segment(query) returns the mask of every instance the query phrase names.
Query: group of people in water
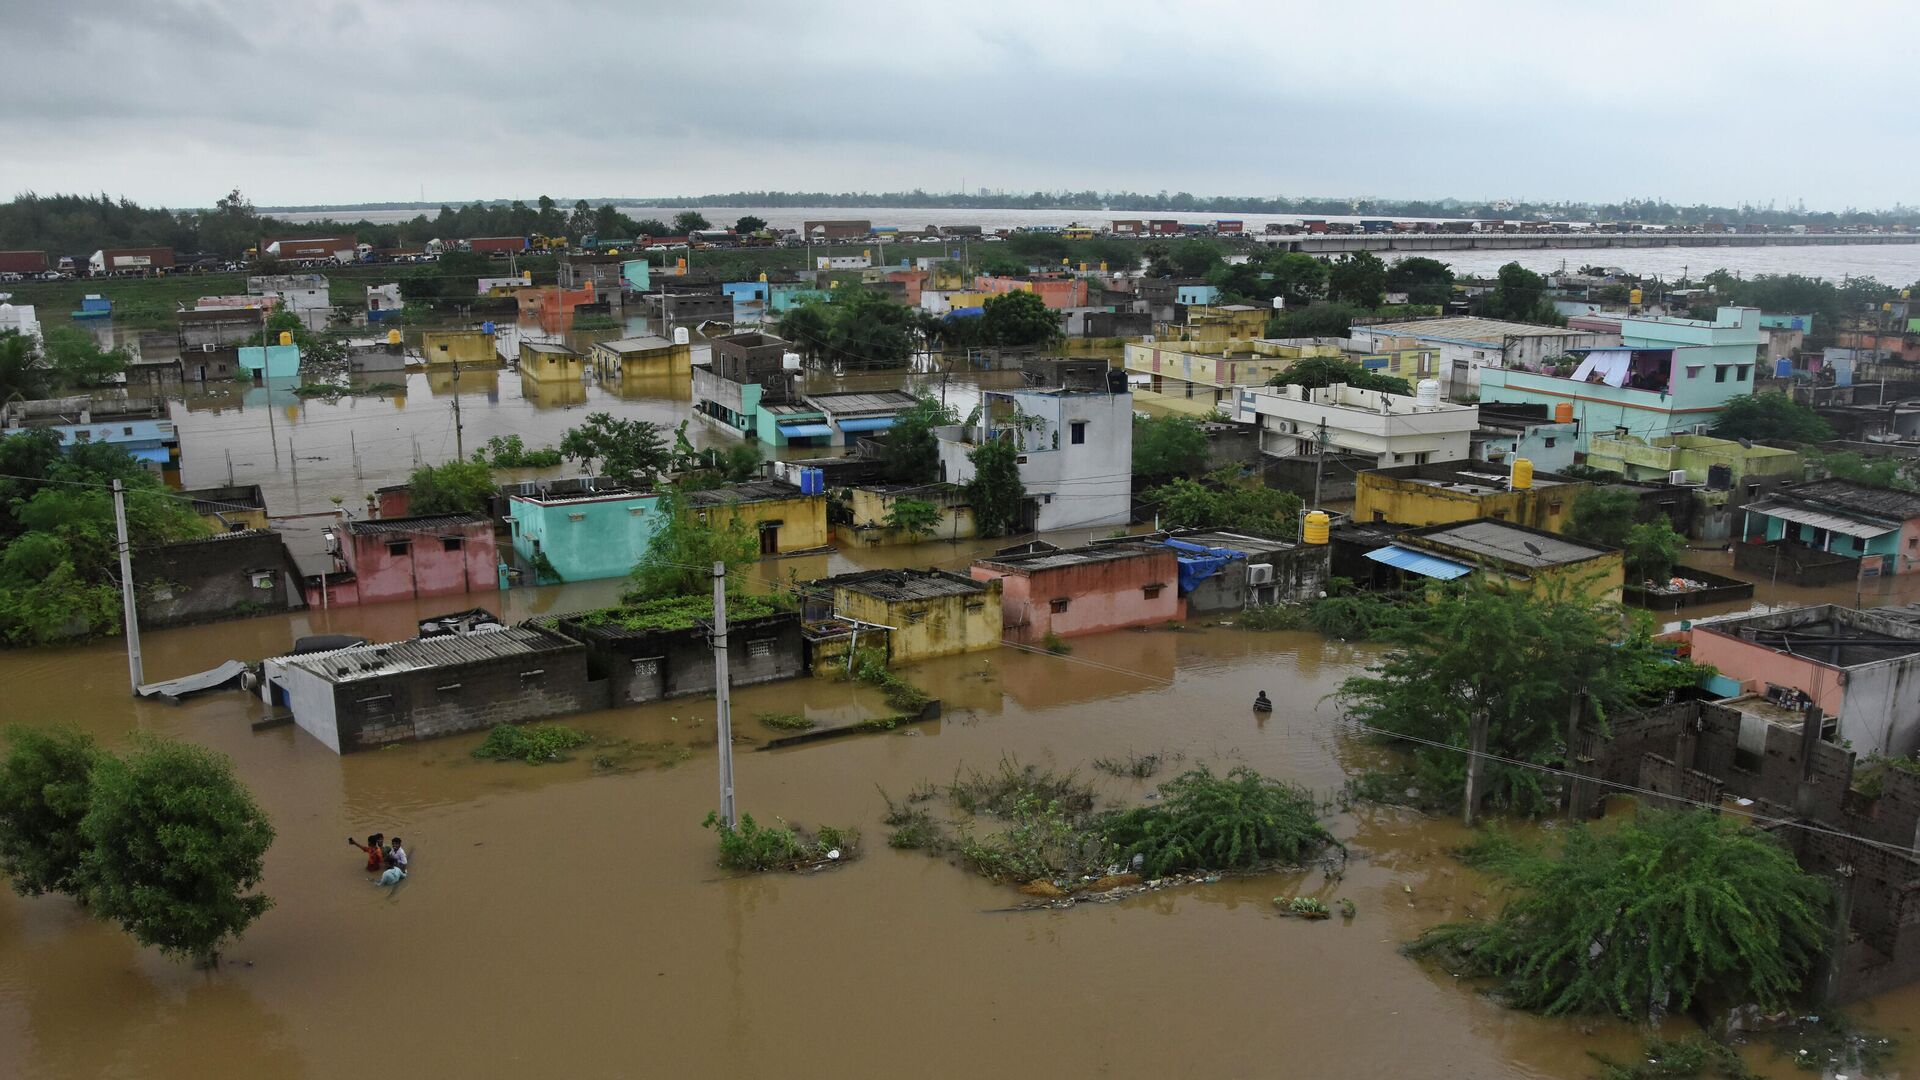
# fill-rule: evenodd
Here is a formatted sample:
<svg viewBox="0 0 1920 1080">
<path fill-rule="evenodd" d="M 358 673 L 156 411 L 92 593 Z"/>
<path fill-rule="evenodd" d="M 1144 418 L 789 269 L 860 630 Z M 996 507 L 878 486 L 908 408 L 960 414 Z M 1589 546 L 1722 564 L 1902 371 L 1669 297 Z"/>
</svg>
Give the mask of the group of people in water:
<svg viewBox="0 0 1920 1080">
<path fill-rule="evenodd" d="M 367 854 L 366 871 L 379 875 L 375 884 L 392 886 L 407 877 L 409 858 L 400 837 L 396 836 L 387 841 L 383 834 L 376 833 L 368 836 L 364 845 L 349 835 L 347 843 Z"/>
</svg>

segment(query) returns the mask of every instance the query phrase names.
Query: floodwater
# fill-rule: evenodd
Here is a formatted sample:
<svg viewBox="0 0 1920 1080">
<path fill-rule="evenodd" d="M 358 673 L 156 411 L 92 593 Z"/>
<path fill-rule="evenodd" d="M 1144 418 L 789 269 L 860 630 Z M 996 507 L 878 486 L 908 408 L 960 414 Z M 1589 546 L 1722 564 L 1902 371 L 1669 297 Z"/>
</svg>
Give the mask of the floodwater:
<svg viewBox="0 0 1920 1080">
<path fill-rule="evenodd" d="M 710 699 L 688 699 L 570 719 L 596 735 L 686 746 L 685 761 L 598 770 L 589 757 L 543 767 L 473 761 L 474 735 L 339 758 L 293 727 L 252 732 L 261 705 L 234 691 L 171 706 L 129 700 L 118 642 L 0 655 L 11 720 L 76 723 L 114 744 L 134 728 L 184 737 L 231 755 L 277 827 L 264 887 L 277 904 L 211 973 L 166 961 L 60 899 L 0 897 L 0 1077 L 329 1077 L 389 1069 L 430 1077 L 829 1077 L 883 1075 L 1570 1077 L 1590 1075 L 1589 1049 L 1631 1056 L 1638 1034 L 1612 1021 L 1553 1021 L 1500 1009 L 1470 986 L 1399 956 L 1397 946 L 1430 924 L 1489 910 L 1484 883 L 1446 854 L 1463 839 L 1457 825 L 1384 808 L 1332 814 L 1331 825 L 1356 856 L 1337 884 L 1317 870 L 1185 888 L 1061 912 L 1004 912 L 1019 897 L 928 856 L 886 848 L 882 796 L 1008 757 L 1081 771 L 1115 804 L 1134 804 L 1149 785 L 1092 772 L 1093 758 L 1160 751 L 1222 768 L 1241 763 L 1329 794 L 1381 752 L 1344 734 L 1327 696 L 1371 651 L 1311 636 L 1200 626 L 1079 638 L 1065 658 L 1004 649 L 920 664 L 906 673 L 945 702 L 944 718 L 903 730 L 736 756 L 740 808 L 759 817 L 860 827 L 863 857 L 830 873 L 733 878 L 715 867 L 713 838 L 698 823 L 716 801 Z M 144 635 L 150 679 L 281 651 L 294 635 L 331 629 L 395 638 L 446 600 L 277 616 Z M 801 710 L 827 721 L 879 712 L 868 690 L 822 679 L 744 688 L 735 697 L 738 732 L 764 739 L 756 712 Z M 416 872 L 393 893 L 370 885 L 344 835 L 402 835 Z M 965 561 L 971 545 L 935 545 L 766 563 L 767 579 L 847 563 Z M 605 602 L 618 584 L 604 581 L 485 597 L 511 618 Z M 1299 894 L 1354 900 L 1358 918 L 1312 923 L 1276 917 L 1271 898 Z M 1920 997 L 1907 991 L 1856 1010 L 1908 1042 Z M 1263 721 L 1247 707 L 1262 688 L 1279 706 Z M 1755 1052 L 1773 1076 L 1801 1075 Z"/>
</svg>

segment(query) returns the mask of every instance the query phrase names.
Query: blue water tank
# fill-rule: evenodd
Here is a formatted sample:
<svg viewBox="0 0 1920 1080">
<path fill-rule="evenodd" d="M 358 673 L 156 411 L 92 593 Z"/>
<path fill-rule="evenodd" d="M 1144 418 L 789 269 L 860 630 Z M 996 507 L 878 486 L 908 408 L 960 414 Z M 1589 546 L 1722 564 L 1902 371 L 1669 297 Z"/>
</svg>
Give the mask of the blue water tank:
<svg viewBox="0 0 1920 1080">
<path fill-rule="evenodd" d="M 1793 368 L 1791 358 L 1787 357 L 1781 357 L 1776 359 L 1776 367 L 1775 376 L 1778 378 L 1786 378 L 1791 377 Z"/>
<path fill-rule="evenodd" d="M 482 329 L 484 333 L 491 335 L 495 333 L 495 324 L 491 320 L 483 323 Z"/>
</svg>

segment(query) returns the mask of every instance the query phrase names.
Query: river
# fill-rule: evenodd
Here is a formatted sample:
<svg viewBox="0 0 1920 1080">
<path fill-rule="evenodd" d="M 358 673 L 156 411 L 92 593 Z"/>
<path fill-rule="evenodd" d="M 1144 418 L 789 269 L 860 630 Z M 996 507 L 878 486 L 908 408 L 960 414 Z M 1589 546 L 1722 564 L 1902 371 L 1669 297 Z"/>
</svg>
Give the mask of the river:
<svg viewBox="0 0 1920 1080">
<path fill-rule="evenodd" d="M 57 898 L 0 897 L 0 1077 L 315 1078 L 394 1071 L 422 1077 L 635 1076 L 808 1078 L 878 1075 L 1577 1077 L 1592 1073 L 1589 1049 L 1630 1058 L 1639 1035 L 1610 1020 L 1553 1021 L 1501 1009 L 1472 987 L 1398 955 L 1398 945 L 1432 923 L 1490 911 L 1487 884 L 1447 855 L 1464 837 L 1456 824 L 1383 808 L 1331 814 L 1331 827 L 1357 854 L 1337 885 L 1316 871 L 1178 889 L 1062 912 L 1003 912 L 1017 897 L 932 857 L 886 848 L 882 795 L 1011 757 L 1081 771 L 1115 804 L 1138 802 L 1148 785 L 1090 771 L 1098 756 L 1160 751 L 1222 768 L 1241 763 L 1328 794 L 1381 753 L 1344 733 L 1328 694 L 1373 651 L 1302 634 L 1198 626 L 1077 638 L 1069 657 L 998 650 L 920 664 L 907 675 L 946 702 L 944 718 L 900 731 L 736 756 L 740 807 L 758 817 L 859 826 L 864 856 L 830 873 L 735 878 L 715 868 L 713 836 L 698 824 L 716 800 L 709 699 L 683 699 L 569 720 L 594 734 L 685 745 L 681 764 L 600 770 L 587 757 L 543 767 L 473 761 L 471 735 L 340 758 L 291 726 L 253 733 L 259 702 L 233 691 L 173 706 L 128 700 L 119 642 L 0 654 L 10 721 L 74 723 L 117 745 L 132 730 L 180 736 L 230 754 L 278 828 L 264 883 L 276 904 L 210 974 L 165 960 Z M 162 678 L 283 650 L 295 634 L 340 630 L 390 638 L 461 599 L 266 617 L 144 635 L 148 676 Z M 788 710 L 841 719 L 876 709 L 869 691 L 822 679 L 744 688 L 734 701 L 740 732 L 765 738 L 755 713 Z M 963 565 L 980 544 L 935 544 L 766 563 L 768 579 L 882 562 Z M 346 834 L 404 836 L 416 870 L 393 894 L 369 885 Z M 615 586 L 603 581 L 477 597 L 512 618 L 603 603 Z M 1357 918 L 1313 923 L 1276 917 L 1271 897 L 1299 893 L 1353 899 Z M 1852 1010 L 1897 1035 L 1920 1014 L 1920 991 L 1904 990 Z M 1758 1048 L 1748 1057 L 1773 1077 L 1802 1075 Z M 1278 707 L 1262 720 L 1247 705 L 1264 688 Z"/>
</svg>

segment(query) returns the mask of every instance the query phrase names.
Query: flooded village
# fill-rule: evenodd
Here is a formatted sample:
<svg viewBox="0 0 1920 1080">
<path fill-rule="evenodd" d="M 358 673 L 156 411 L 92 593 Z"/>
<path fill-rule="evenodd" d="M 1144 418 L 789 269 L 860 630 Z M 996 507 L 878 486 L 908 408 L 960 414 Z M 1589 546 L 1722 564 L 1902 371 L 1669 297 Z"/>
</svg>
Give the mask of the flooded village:
<svg viewBox="0 0 1920 1080">
<path fill-rule="evenodd" d="M 149 64 L 155 103 L 212 118 L 186 133 L 112 87 L 18 103 L 0 201 L 0 961 L 0 1077 L 636 1076 L 809 1077 L 891 1075 L 1900 1078 L 1920 1071 L 1920 214 L 1864 177 L 1811 176 L 1806 199 L 1753 201 L 1714 160 L 1636 127 L 1573 175 L 1542 165 L 1562 128 L 1611 122 L 1578 96 L 1505 105 L 1542 143 L 1490 169 L 1482 120 L 1396 99 L 1388 156 L 1308 150 L 1375 136 L 1286 90 L 1284 154 L 1235 126 L 1282 90 L 1163 49 L 1164 75 L 1246 97 L 1109 109 L 955 112 L 931 76 L 987 85 L 1142 55 L 1105 25 L 1062 35 L 1010 22 L 998 43 L 902 11 L 765 13 L 755 29 L 812 65 L 763 73 L 699 45 L 757 48 L 739 15 L 598 12 L 548 11 L 646 59 L 615 73 L 580 46 L 547 71 L 473 72 L 430 57 L 340 87 L 326 109 L 256 108 L 224 67 L 184 82 Z M 98 41 L 191 58 L 363 48 L 373 12 L 348 4 L 312 25 L 210 6 L 99 14 Z M 1244 153 L 1041 170 L 1020 140 L 1112 149 L 1152 125 L 1182 147 Z M 462 13 L 472 41 L 530 40 L 531 19 L 482 4 Z M 76 60 L 63 15 L 0 15 L 49 57 Z M 1723 52 L 1724 31 L 1683 12 L 1707 72 L 1791 54 Z M 1242 30 L 1294 40 L 1322 16 L 1240 11 Z M 1424 46 L 1519 63 L 1437 21 L 1415 34 Z M 1005 190 L 942 175 L 957 167 L 1101 190 Z M 379 15 L 396 42 L 446 35 L 407 6 Z M 1389 190 L 1408 197 L 1194 196 L 1202 190 Z M 1113 11 L 1113 25 L 1153 38 L 1171 16 Z M 1339 78 L 1339 109 L 1388 106 Z M 639 65 L 647 101 L 606 106 Z M 1783 90 L 1753 91 L 1808 133 Z M 1380 76 L 1416 53 L 1380 42 Z M 1333 78 L 1314 49 L 1288 69 Z M 1673 165 L 1623 176 L 1611 157 Z"/>
</svg>

